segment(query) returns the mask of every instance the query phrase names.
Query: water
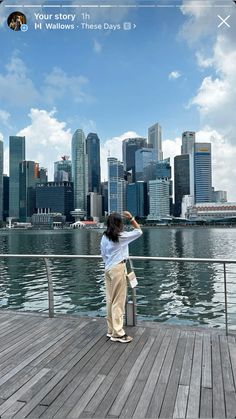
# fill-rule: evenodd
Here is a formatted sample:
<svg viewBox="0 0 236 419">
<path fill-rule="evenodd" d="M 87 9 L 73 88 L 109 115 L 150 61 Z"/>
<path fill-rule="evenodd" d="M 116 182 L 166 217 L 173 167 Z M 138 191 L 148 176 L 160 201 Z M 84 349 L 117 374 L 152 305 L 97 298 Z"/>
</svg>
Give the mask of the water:
<svg viewBox="0 0 236 419">
<path fill-rule="evenodd" d="M 216 327 L 224 327 L 223 267 L 219 265 L 185 263 L 136 261 L 135 268 L 139 283 L 137 291 L 138 315 L 140 319 L 192 325 L 208 325 Z M 145 228 L 142 237 L 130 245 L 130 254 L 150 256 L 224 258 L 236 259 L 236 229 L 220 228 Z M 62 313 L 101 316 L 105 316 L 105 291 L 103 277 L 103 265 L 101 261 L 95 260 L 55 260 L 52 264 L 52 268 L 55 296 L 55 312 Z M 47 283 L 44 262 L 40 260 L 12 259 L 0 259 L 0 308 L 36 311 L 46 311 L 48 306 L 47 299 Z M 0 253 L 24 254 L 99 254 L 99 246 L 102 232 L 98 230 L 87 230 L 28 231 L 0 231 Z M 227 276 L 229 296 L 229 319 L 231 328 L 236 328 L 236 265 L 227 266 Z"/>
</svg>

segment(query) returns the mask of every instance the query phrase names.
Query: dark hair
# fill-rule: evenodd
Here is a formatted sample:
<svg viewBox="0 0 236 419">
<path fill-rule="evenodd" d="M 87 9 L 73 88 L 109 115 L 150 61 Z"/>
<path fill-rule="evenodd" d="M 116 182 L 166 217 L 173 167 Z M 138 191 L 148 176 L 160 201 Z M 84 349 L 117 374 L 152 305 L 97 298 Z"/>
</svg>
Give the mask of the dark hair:
<svg viewBox="0 0 236 419">
<path fill-rule="evenodd" d="M 121 215 L 118 213 L 112 213 L 108 216 L 107 223 L 107 229 L 104 233 L 108 238 L 110 240 L 114 242 L 119 242 L 119 236 L 121 232 L 123 229 L 123 223 Z"/>
</svg>

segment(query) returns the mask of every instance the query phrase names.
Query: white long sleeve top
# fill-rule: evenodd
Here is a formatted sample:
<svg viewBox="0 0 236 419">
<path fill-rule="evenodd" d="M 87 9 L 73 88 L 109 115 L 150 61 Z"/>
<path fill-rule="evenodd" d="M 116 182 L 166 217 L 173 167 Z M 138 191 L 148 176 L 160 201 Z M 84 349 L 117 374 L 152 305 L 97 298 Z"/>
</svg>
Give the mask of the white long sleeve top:
<svg viewBox="0 0 236 419">
<path fill-rule="evenodd" d="M 128 244 L 135 240 L 142 235 L 142 231 L 140 228 L 136 228 L 129 232 L 124 231 L 120 233 L 119 242 L 114 242 L 108 239 L 106 235 L 103 235 L 101 241 L 101 253 L 105 266 L 105 270 L 108 270 L 125 259 L 129 259 L 129 251 Z"/>
</svg>

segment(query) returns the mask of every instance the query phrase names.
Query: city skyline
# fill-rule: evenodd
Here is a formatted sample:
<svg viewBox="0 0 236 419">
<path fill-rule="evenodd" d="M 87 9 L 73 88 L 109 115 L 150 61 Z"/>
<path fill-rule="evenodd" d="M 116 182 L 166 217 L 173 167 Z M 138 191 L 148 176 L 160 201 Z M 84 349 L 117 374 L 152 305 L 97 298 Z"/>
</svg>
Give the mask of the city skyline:
<svg viewBox="0 0 236 419">
<path fill-rule="evenodd" d="M 181 134 L 188 130 L 196 132 L 196 142 L 212 142 L 213 170 L 213 184 L 217 189 L 228 190 L 228 200 L 236 201 L 236 193 L 234 185 L 236 149 L 234 134 L 236 128 L 234 118 L 236 79 L 234 69 L 236 62 L 235 37 L 236 29 L 232 23 L 230 28 L 218 28 L 217 8 L 213 14 L 210 8 L 200 9 L 182 0 L 182 8 L 175 10 L 122 10 L 122 16 L 114 15 L 114 11 L 103 11 L 103 16 L 98 16 L 98 10 L 91 19 L 95 21 L 101 18 L 112 21 L 122 19 L 136 21 L 137 27 L 134 31 L 99 33 L 79 32 L 79 38 L 73 33 L 38 32 L 32 30 L 32 10 L 28 20 L 29 32 L 16 34 L 2 23 L 1 32 L 3 43 L 9 46 L 2 51 L 0 66 L 0 138 L 4 139 L 5 153 L 5 173 L 8 162 L 8 136 L 26 136 L 27 160 L 33 159 L 49 169 L 49 178 L 53 180 L 53 165 L 48 158 L 55 162 L 63 155 L 71 155 L 70 144 L 73 133 L 78 128 L 83 129 L 86 135 L 90 132 L 96 132 L 101 140 L 101 151 L 102 181 L 107 175 L 106 161 L 109 149 L 112 156 L 120 160 L 122 155 L 121 145 L 123 138 L 148 137 L 148 128 L 157 122 L 162 126 L 163 150 L 164 158 L 170 157 L 173 167 L 173 156 L 181 154 Z M 220 13 L 228 13 L 227 5 Z M 233 20 L 235 9 L 229 10 Z M 6 11 L 1 8 L 1 15 L 6 16 Z M 45 52 L 45 41 L 49 46 Z"/>
</svg>

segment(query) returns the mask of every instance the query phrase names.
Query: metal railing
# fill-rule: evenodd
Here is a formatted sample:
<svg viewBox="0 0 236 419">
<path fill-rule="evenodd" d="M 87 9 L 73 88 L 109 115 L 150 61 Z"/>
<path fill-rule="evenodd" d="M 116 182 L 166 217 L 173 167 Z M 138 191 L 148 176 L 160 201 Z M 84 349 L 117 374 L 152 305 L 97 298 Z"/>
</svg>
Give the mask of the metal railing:
<svg viewBox="0 0 236 419">
<path fill-rule="evenodd" d="M 0 258 L 4 258 L 8 259 L 13 258 L 36 259 L 40 259 L 44 260 L 46 270 L 48 286 L 48 312 L 50 318 L 54 317 L 54 296 L 52 276 L 51 268 L 50 264 L 50 260 L 57 259 L 101 259 L 101 255 L 64 255 L 30 254 L 0 254 Z M 236 264 L 236 259 L 218 259 L 196 258 L 184 258 L 164 257 L 130 256 L 131 261 L 136 261 L 175 262 L 184 263 L 182 262 L 193 263 L 223 264 L 224 290 L 225 319 L 226 336 L 228 334 L 228 308 L 227 291 L 226 268 L 226 264 Z M 129 325 L 136 325 L 136 292 L 134 288 L 132 291 L 132 307 L 130 305 L 126 314 L 126 318 L 128 321 Z"/>
</svg>

